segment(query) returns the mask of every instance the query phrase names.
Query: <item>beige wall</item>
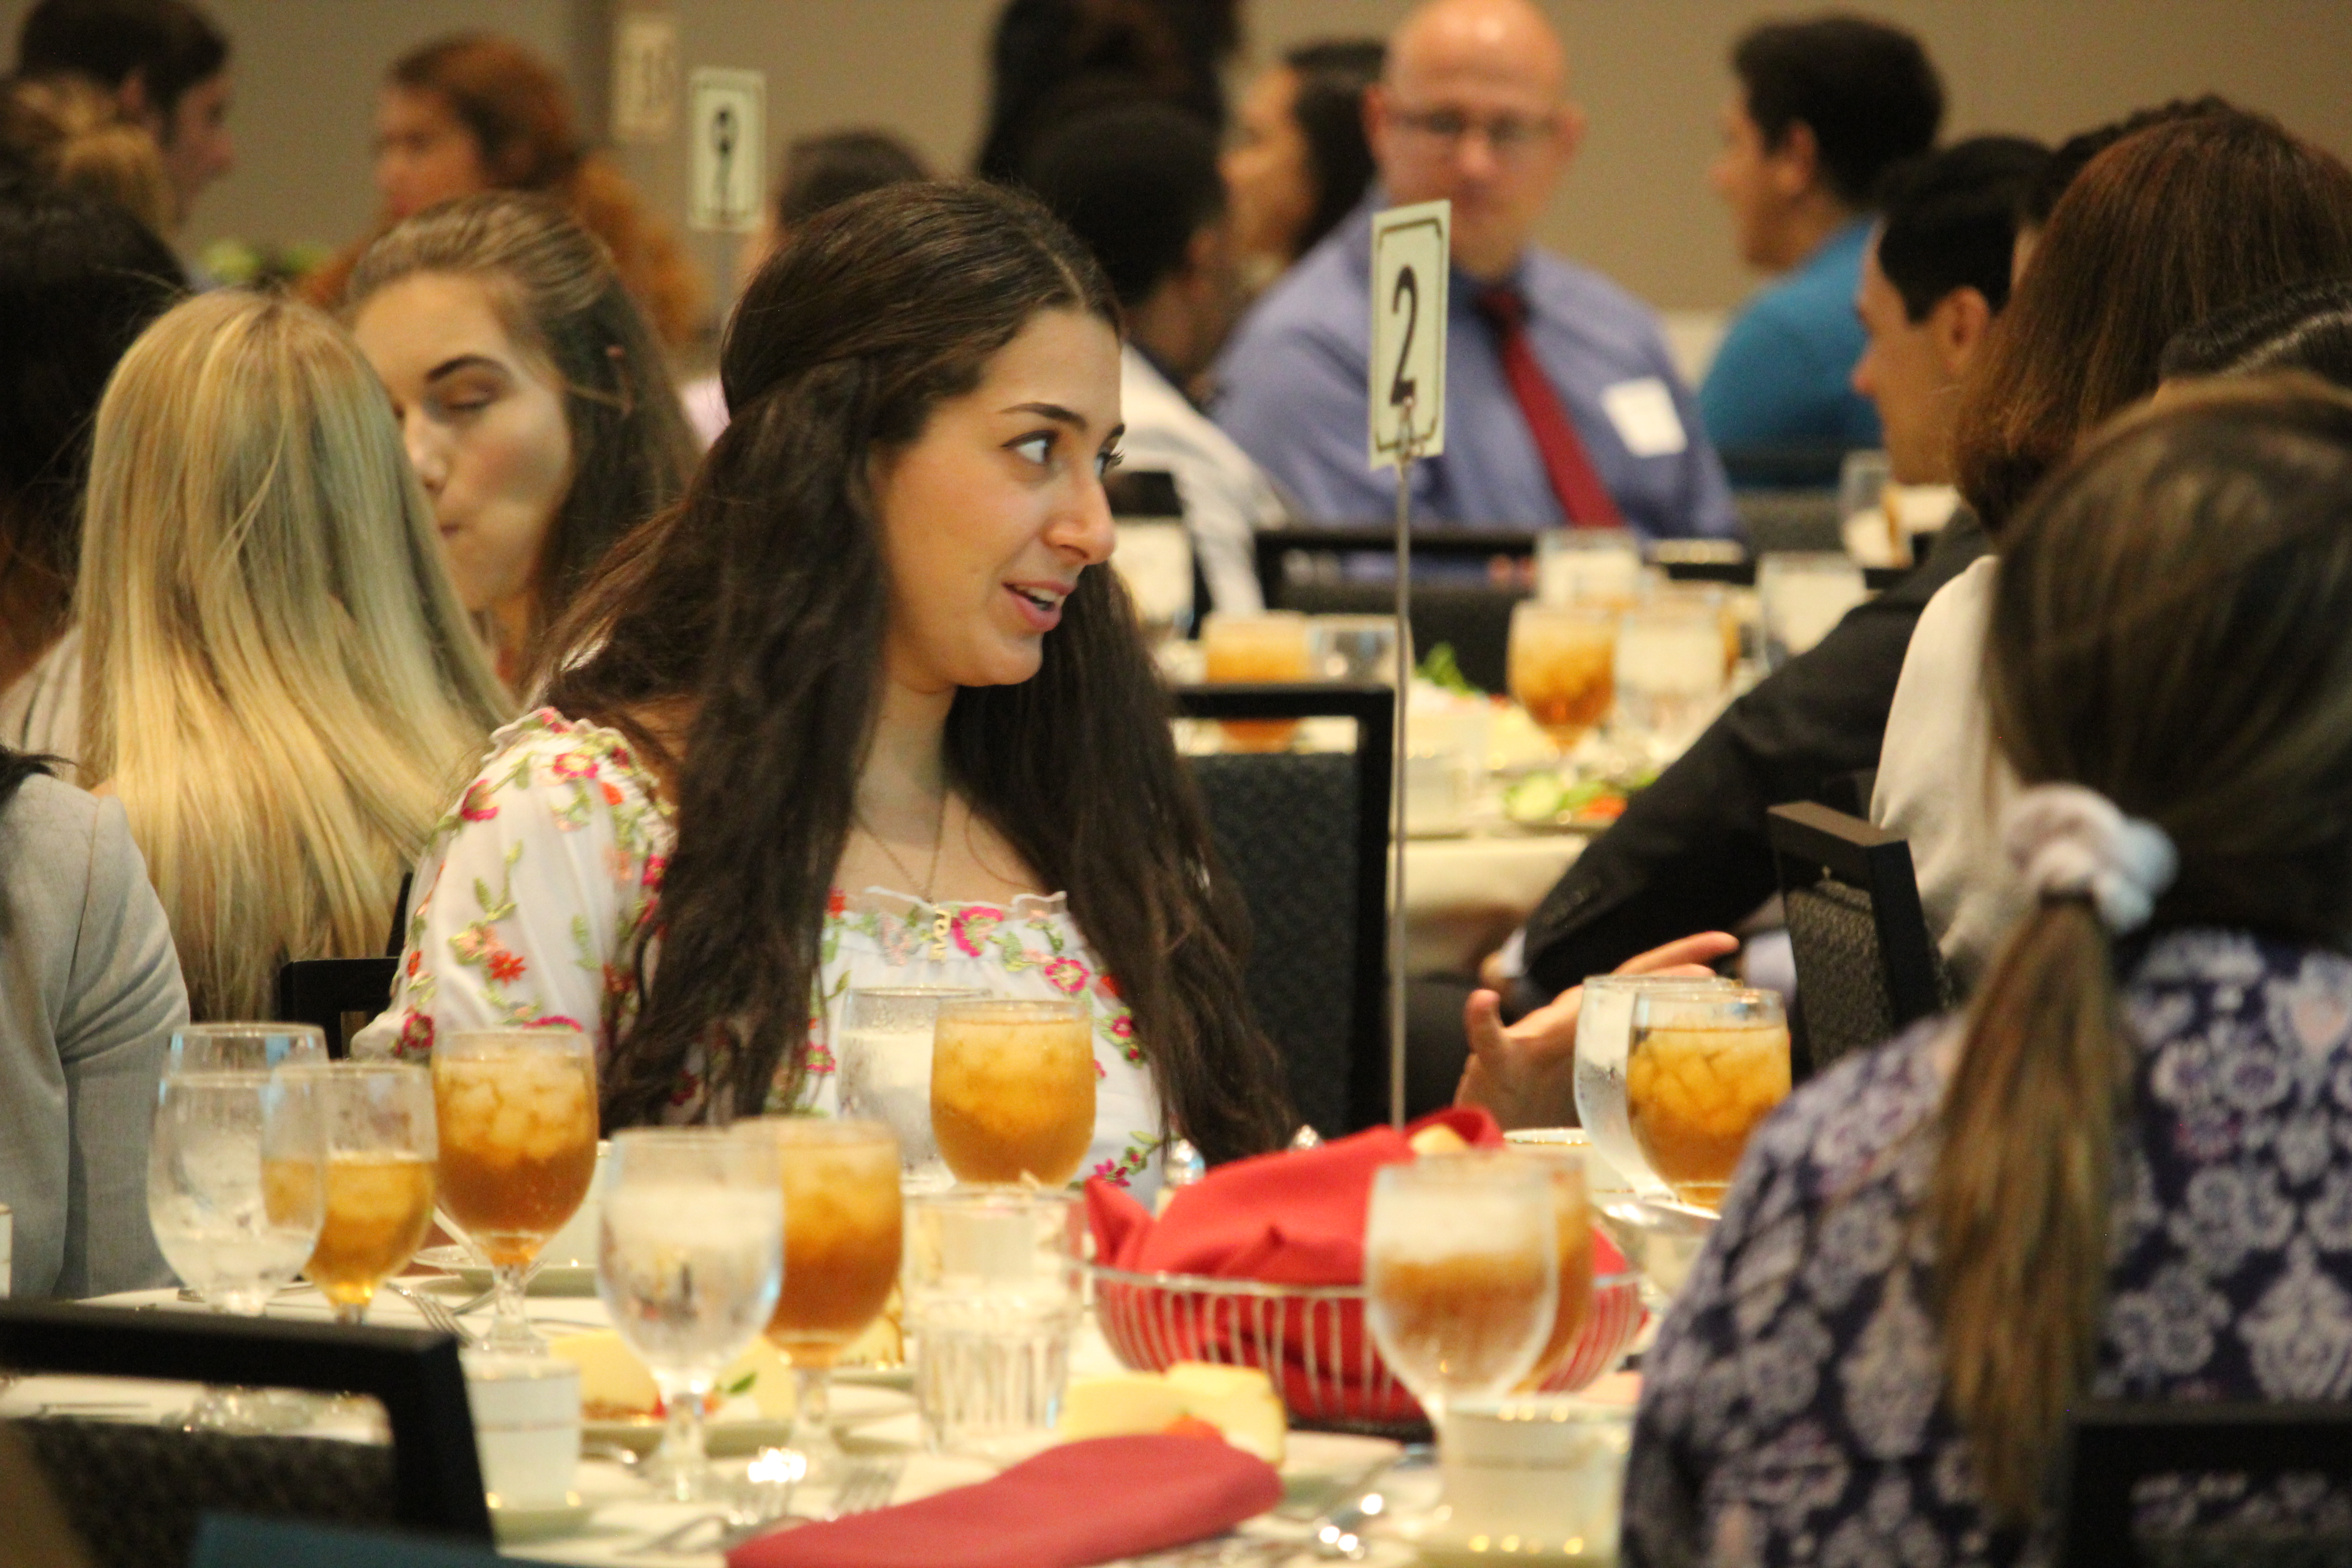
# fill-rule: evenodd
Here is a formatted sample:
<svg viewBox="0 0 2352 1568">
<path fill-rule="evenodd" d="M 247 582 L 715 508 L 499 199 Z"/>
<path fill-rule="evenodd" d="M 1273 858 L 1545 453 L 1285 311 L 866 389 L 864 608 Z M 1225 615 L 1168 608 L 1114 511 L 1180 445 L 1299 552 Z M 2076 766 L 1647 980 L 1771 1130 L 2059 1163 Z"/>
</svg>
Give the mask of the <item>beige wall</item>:
<svg viewBox="0 0 2352 1568">
<path fill-rule="evenodd" d="M 1868 9 L 1917 29 L 1944 69 L 1951 98 L 1950 133 L 1998 129 L 2053 137 L 2161 98 L 2216 89 L 2277 114 L 2292 128 L 2352 157 L 2352 11 L 2340 0 L 1868 0 Z M 510 32 L 566 67 L 593 118 L 602 114 L 610 20 L 625 5 L 665 8 L 658 0 L 204 0 L 236 37 L 241 168 L 199 206 L 190 241 L 221 236 L 337 242 L 362 230 L 373 207 L 366 153 L 375 79 L 401 49 L 456 26 L 490 26 Z M 1550 213 L 1543 237 L 1666 307 L 1730 304 L 1751 284 L 1729 252 L 1727 223 L 1703 183 L 1732 38 L 1755 16 L 1819 9 L 1781 0 L 1546 0 L 1570 42 L 1592 134 Z M 768 72 L 771 141 L 852 122 L 895 128 L 947 168 L 968 162 L 984 106 L 983 52 L 998 0 L 666 0 L 679 22 L 683 64 L 750 67 Z M 1405 0 L 1245 0 L 1254 64 L 1304 37 L 1381 32 L 1402 11 Z M 624 159 L 655 200 L 682 222 L 683 134 L 667 147 L 625 149 Z M 694 241 L 714 279 L 724 279 L 734 242 L 710 236 Z M 0 27 L 11 37 L 29 0 L 0 0 Z"/>
</svg>

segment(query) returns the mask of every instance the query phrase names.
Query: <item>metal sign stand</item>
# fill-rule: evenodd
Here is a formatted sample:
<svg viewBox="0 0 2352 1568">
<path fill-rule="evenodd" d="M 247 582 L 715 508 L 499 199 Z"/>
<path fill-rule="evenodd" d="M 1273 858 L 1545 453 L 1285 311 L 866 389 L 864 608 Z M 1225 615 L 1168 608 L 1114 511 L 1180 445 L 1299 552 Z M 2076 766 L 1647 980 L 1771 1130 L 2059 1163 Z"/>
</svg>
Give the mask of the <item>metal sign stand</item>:
<svg viewBox="0 0 2352 1568">
<path fill-rule="evenodd" d="M 1395 679 L 1393 733 L 1390 936 L 1390 1114 L 1392 1126 L 1402 1128 L 1405 1122 L 1407 1061 L 1406 997 L 1407 927 L 1405 889 L 1407 830 L 1406 815 L 1407 726 L 1412 673 L 1410 504 L 1412 471 L 1423 442 L 1414 425 L 1415 400 L 1409 392 L 1402 402 L 1395 465 L 1397 493 L 1395 510 Z"/>
</svg>

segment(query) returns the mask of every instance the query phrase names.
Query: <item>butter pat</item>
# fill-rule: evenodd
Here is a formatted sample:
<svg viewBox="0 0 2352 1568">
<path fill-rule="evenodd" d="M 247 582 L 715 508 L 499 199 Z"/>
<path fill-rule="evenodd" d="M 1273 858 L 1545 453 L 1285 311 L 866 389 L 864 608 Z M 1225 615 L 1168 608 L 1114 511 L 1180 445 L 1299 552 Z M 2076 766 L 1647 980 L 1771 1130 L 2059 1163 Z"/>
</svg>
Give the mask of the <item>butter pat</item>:
<svg viewBox="0 0 2352 1568">
<path fill-rule="evenodd" d="M 1213 1424 L 1231 1444 L 1279 1468 L 1285 1457 L 1287 1424 L 1286 1410 L 1265 1373 L 1257 1368 L 1181 1361 L 1170 1368 L 1164 1380 L 1182 1399 L 1184 1414 Z"/>
<path fill-rule="evenodd" d="M 1182 1396 L 1165 1378 L 1147 1373 L 1125 1373 L 1074 1380 L 1067 1387 L 1056 1430 L 1060 1438 L 1070 1440 L 1114 1436 L 1144 1435 L 1161 1432 L 1187 1413 Z"/>
</svg>

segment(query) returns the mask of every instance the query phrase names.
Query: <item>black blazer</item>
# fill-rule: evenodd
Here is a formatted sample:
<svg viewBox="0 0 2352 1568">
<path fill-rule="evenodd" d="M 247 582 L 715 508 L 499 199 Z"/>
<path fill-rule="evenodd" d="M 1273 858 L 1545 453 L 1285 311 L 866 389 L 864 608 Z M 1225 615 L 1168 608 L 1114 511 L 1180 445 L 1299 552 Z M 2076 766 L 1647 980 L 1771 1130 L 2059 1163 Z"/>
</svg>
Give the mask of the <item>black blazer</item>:
<svg viewBox="0 0 2352 1568">
<path fill-rule="evenodd" d="M 1730 928 L 1751 914 L 1778 890 L 1766 836 L 1766 811 L 1771 805 L 1821 798 L 1831 781 L 1877 764 L 1888 713 L 1912 631 L 1929 597 L 1986 550 L 1986 537 L 1972 514 L 1962 510 L 1947 524 L 1927 559 L 1894 586 L 1850 612 L 1819 644 L 1738 699 L 1570 867 L 1527 922 L 1526 966 L 1531 989 L 1552 995 L 1662 942 L 1701 931 Z"/>
</svg>

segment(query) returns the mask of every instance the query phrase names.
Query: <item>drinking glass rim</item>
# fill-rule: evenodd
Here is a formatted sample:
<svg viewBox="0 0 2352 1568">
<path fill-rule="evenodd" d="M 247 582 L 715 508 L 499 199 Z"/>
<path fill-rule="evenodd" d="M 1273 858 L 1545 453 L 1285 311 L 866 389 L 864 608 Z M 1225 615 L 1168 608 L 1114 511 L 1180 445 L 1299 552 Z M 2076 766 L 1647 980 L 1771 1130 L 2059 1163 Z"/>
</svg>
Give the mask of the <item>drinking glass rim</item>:
<svg viewBox="0 0 2352 1568">
<path fill-rule="evenodd" d="M 1715 1026 L 1727 1029 L 1765 1029 L 1786 1026 L 1786 1004 L 1780 993 L 1759 987 L 1742 987 L 1721 990 L 1665 994 L 1664 1001 L 1674 1009 L 1725 1008 L 1759 1009 L 1759 1014 L 1751 1022 L 1745 1017 Z M 1637 996 L 1631 1029 L 1639 1030 L 1646 1021 L 1654 1026 L 1655 1019 L 1645 1019 L 1640 1015 L 1647 996 Z"/>
<path fill-rule="evenodd" d="M 905 1200 L 909 1210 L 917 1209 L 958 1211 L 999 1208 L 1025 1211 L 1056 1208 L 1074 1213 L 1083 1198 L 1080 1193 L 1024 1184 L 999 1183 L 992 1184 L 960 1184 L 955 1187 L 937 1191 L 908 1193 Z"/>
<path fill-rule="evenodd" d="M 1539 1157 L 1509 1149 L 1473 1148 L 1429 1154 L 1381 1166 L 1375 1174 L 1375 1184 L 1426 1180 L 1433 1184 L 1459 1186 L 1493 1184 L 1499 1171 L 1505 1182 L 1525 1182 L 1548 1187 L 1551 1177 Z"/>
<path fill-rule="evenodd" d="M 895 1150 L 898 1142 L 895 1131 L 885 1122 L 866 1119 L 779 1114 L 738 1120 L 729 1130 L 762 1129 L 779 1144 L 792 1142 L 844 1147 L 887 1143 Z"/>
<path fill-rule="evenodd" d="M 943 1003 L 939 1011 L 942 1021 L 951 1014 L 960 1016 L 975 1014 L 983 1017 L 1012 1017 L 1025 1014 L 1051 1019 L 1088 1018 L 1091 1011 L 1082 997 L 1022 998 L 984 995 Z"/>
<path fill-rule="evenodd" d="M 939 997 L 944 1000 L 966 1000 L 985 998 L 989 994 L 983 988 L 972 986 L 938 985 L 851 986 L 845 994 L 845 997 L 871 996 L 899 1000 L 917 1000 L 928 997 Z"/>
<path fill-rule="evenodd" d="M 436 1037 L 433 1051 L 436 1058 L 447 1050 L 463 1057 L 476 1049 L 494 1044 L 528 1044 L 550 1048 L 587 1049 L 593 1045 L 586 1032 L 573 1026 L 538 1027 L 504 1026 L 488 1028 L 451 1030 Z"/>
<path fill-rule="evenodd" d="M 429 1068 L 426 1064 L 386 1058 L 315 1062 L 287 1063 L 269 1070 L 304 1077 L 356 1079 L 380 1076 L 394 1077 L 408 1076 L 429 1080 Z"/>
<path fill-rule="evenodd" d="M 1759 990 L 1726 976 L 1699 977 L 1650 974 L 1610 974 L 1587 976 L 1580 984 L 1585 988 L 1600 987 L 1612 990 L 1672 990 L 1685 989 L 1700 992 Z"/>
<path fill-rule="evenodd" d="M 1625 612 L 1622 606 L 1590 600 L 1573 600 L 1564 604 L 1553 604 L 1532 598 L 1518 600 L 1513 606 L 1512 617 L 1515 622 L 1523 616 L 1531 619 L 1549 618 L 1565 620 L 1591 621 L 1621 619 Z"/>
</svg>

